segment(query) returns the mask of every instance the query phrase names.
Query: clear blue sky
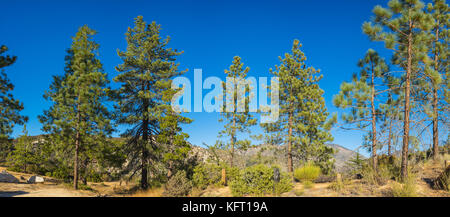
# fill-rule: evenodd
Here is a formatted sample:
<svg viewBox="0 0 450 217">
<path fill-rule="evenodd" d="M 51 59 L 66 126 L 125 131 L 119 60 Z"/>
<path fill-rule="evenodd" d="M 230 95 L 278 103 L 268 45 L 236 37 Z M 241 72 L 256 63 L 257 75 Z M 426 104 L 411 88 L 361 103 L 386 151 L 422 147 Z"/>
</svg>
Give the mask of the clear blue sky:
<svg viewBox="0 0 450 217">
<path fill-rule="evenodd" d="M 386 5 L 387 1 L 372 0 L 368 1 L 356 0 L 334 1 L 303 0 L 281 1 L 219 1 L 215 0 L 195 1 L 151 1 L 147 0 L 107 1 L 47 1 L 24 1 L 16 0 L 3 2 L 0 17 L 0 43 L 9 46 L 9 54 L 18 56 L 17 62 L 5 70 L 15 86 L 14 96 L 25 104 L 23 114 L 29 117 L 27 127 L 31 135 L 41 134 L 41 125 L 36 117 L 51 105 L 41 97 L 52 81 L 52 75 L 63 74 L 65 50 L 71 45 L 71 38 L 80 26 L 86 24 L 99 32 L 95 39 L 101 45 L 100 58 L 110 79 L 118 74 L 113 68 L 121 62 L 115 50 L 127 47 L 124 34 L 129 26 L 133 26 L 133 18 L 141 14 L 147 22 L 155 21 L 163 26 L 162 34 L 171 36 L 170 47 L 185 51 L 178 61 L 181 69 L 188 69 L 187 77 L 193 78 L 194 68 L 202 68 L 204 77 L 213 75 L 224 78 L 223 70 L 230 65 L 233 57 L 237 55 L 241 56 L 244 63 L 251 68 L 249 76 L 268 76 L 268 69 L 279 63 L 278 56 L 290 51 L 294 39 L 300 39 L 309 64 L 322 70 L 324 77 L 320 84 L 325 91 L 326 104 L 330 112 L 336 111 L 331 102 L 333 95 L 337 93 L 341 82 L 350 80 L 352 73 L 357 71 L 356 62 L 370 48 L 374 48 L 382 54 L 389 55 L 381 43 L 372 42 L 362 33 L 361 26 L 363 22 L 369 20 L 372 15 L 371 11 L 376 4 Z M 213 144 L 222 125 L 217 123 L 218 113 L 196 113 L 187 115 L 195 120 L 192 124 L 183 128 L 190 136 L 189 142 L 199 145 L 203 142 Z M 335 143 L 354 150 L 361 143 L 360 133 L 338 130 L 333 132 Z M 16 127 L 13 136 L 19 135 L 23 127 Z"/>
</svg>

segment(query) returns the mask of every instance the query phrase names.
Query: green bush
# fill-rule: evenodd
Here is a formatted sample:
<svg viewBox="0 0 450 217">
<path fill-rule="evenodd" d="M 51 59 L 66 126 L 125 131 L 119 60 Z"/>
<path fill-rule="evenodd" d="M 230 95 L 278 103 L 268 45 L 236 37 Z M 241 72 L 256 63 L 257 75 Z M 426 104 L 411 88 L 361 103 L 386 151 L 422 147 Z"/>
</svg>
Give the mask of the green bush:
<svg viewBox="0 0 450 217">
<path fill-rule="evenodd" d="M 310 163 L 309 163 L 304 166 L 300 168 L 295 169 L 294 173 L 294 177 L 298 180 L 302 181 L 303 182 L 312 182 L 318 178 L 321 173 L 321 168 Z"/>
<path fill-rule="evenodd" d="M 210 185 L 217 184 L 221 182 L 221 167 L 215 164 L 199 164 L 194 168 L 193 181 L 194 186 L 201 189 L 205 189 L 206 188 Z"/>
<path fill-rule="evenodd" d="M 230 184 L 239 174 L 240 169 L 236 167 L 230 167 L 225 165 L 221 166 L 214 164 L 198 164 L 194 169 L 194 173 L 192 178 L 194 186 L 201 189 L 205 189 L 210 185 L 214 185 L 216 186 L 223 185 L 222 180 L 222 168 L 225 168 L 227 181 Z"/>
<path fill-rule="evenodd" d="M 185 171 L 181 170 L 182 171 L 179 171 L 173 176 L 169 179 L 165 186 L 164 193 L 163 191 L 163 196 L 172 197 L 179 197 L 186 196 L 190 193 L 192 189 L 192 185 L 190 181 L 190 180 L 187 179 Z"/>
<path fill-rule="evenodd" d="M 272 194 L 273 192 L 277 195 L 288 191 L 292 189 L 292 183 L 290 177 L 285 173 L 280 173 L 281 177 L 279 182 L 274 185 L 274 169 L 261 164 L 252 166 L 240 171 L 239 174 L 230 184 L 231 191 L 233 196 L 253 195 L 254 196 L 262 196 L 266 194 Z"/>
</svg>

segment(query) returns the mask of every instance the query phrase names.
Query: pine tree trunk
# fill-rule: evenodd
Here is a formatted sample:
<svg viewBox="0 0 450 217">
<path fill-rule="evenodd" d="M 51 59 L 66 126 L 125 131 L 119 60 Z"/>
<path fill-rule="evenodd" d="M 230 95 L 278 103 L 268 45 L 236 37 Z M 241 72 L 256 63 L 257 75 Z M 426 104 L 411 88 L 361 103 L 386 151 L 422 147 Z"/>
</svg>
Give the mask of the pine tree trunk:
<svg viewBox="0 0 450 217">
<path fill-rule="evenodd" d="M 392 134 L 392 120 L 390 120 L 389 124 L 389 128 L 388 143 L 388 156 L 392 155 L 391 154 L 391 150 Z"/>
<path fill-rule="evenodd" d="M 433 159 L 436 160 L 438 159 L 439 150 L 438 141 L 438 121 L 437 102 L 437 88 L 434 88 L 433 93 Z"/>
<path fill-rule="evenodd" d="M 148 129 L 149 121 L 147 116 L 149 104 L 147 99 L 143 99 L 143 116 L 144 114 L 143 123 L 143 131 L 142 140 L 143 140 L 141 148 L 142 153 L 141 158 L 141 188 L 143 189 L 147 189 L 148 187 L 148 165 L 147 161 L 148 157 L 147 143 L 149 142 Z M 145 87 L 143 84 L 143 89 L 145 89 Z"/>
<path fill-rule="evenodd" d="M 433 160 L 437 160 L 439 152 L 438 139 L 438 102 L 437 85 L 433 85 L 433 155 Z M 438 69 L 438 58 L 437 49 L 435 48 L 434 67 L 437 73 Z M 435 43 L 437 43 L 439 39 L 439 28 L 437 28 L 436 31 L 436 36 Z M 432 80 L 433 84 L 436 82 Z"/>
<path fill-rule="evenodd" d="M 408 42 L 407 46 L 408 51 L 406 76 L 405 87 L 405 96 L 404 113 L 403 142 L 402 151 L 401 172 L 401 176 L 404 181 L 408 175 L 408 159 L 409 137 L 409 130 L 410 108 L 410 82 L 412 70 L 412 24 L 410 20 L 410 25 L 409 29 L 410 29 L 408 36 Z"/>
<path fill-rule="evenodd" d="M 230 167 L 233 167 L 234 157 L 234 151 L 236 140 L 236 118 L 233 114 L 233 126 L 231 138 L 231 151 L 230 155 L 231 153 L 230 163 Z"/>
<path fill-rule="evenodd" d="M 292 138 L 291 140 L 292 134 L 292 128 L 293 120 L 292 113 L 289 113 L 288 128 L 288 171 L 292 176 L 293 174 L 293 168 L 292 151 Z"/>
<path fill-rule="evenodd" d="M 371 102 L 372 124 L 372 160 L 373 168 L 376 172 L 377 170 L 377 161 L 376 142 L 376 114 L 374 102 L 375 94 L 375 87 L 374 82 L 375 78 L 375 74 L 374 69 L 372 64 L 371 89 L 372 89 L 371 96 Z"/>
<path fill-rule="evenodd" d="M 80 113 L 78 110 L 77 117 L 77 125 L 76 130 L 77 130 L 76 134 L 75 143 L 75 147 L 74 166 L 74 189 L 77 190 L 78 188 L 78 175 L 79 177 L 78 170 L 78 160 L 80 140 L 80 131 L 79 127 L 80 123 Z M 79 107 L 78 105 L 77 107 Z"/>
</svg>

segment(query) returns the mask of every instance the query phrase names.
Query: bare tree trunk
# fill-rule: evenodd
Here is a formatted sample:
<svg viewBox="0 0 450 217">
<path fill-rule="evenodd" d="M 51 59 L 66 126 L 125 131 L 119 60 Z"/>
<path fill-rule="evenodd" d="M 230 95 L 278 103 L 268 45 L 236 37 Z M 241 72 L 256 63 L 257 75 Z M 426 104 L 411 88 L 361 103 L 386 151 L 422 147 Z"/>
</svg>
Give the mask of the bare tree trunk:
<svg viewBox="0 0 450 217">
<path fill-rule="evenodd" d="M 437 88 L 434 88 L 433 93 L 433 159 L 436 160 L 438 159 L 439 150 L 438 137 L 438 121 L 437 102 Z"/>
<path fill-rule="evenodd" d="M 80 113 L 81 112 L 77 111 L 77 124 L 76 128 L 77 132 L 76 133 L 75 143 L 75 147 L 74 166 L 74 185 L 74 189 L 77 190 L 78 188 L 78 180 L 79 176 L 78 171 L 78 160 L 80 141 L 80 131 L 79 127 L 80 123 Z M 78 105 L 77 107 L 79 107 Z"/>
<path fill-rule="evenodd" d="M 388 143 L 388 156 L 392 155 L 391 154 L 391 150 L 392 134 L 392 120 L 390 120 L 389 124 L 389 128 Z"/>
<path fill-rule="evenodd" d="M 149 141 L 148 129 L 149 121 L 147 116 L 149 105 L 148 100 L 144 98 L 143 103 L 143 116 L 144 114 L 143 123 L 143 129 L 142 140 L 143 140 L 141 148 L 142 155 L 141 156 L 141 188 L 143 189 L 147 189 L 148 187 L 148 155 L 147 144 Z M 145 87 L 143 84 L 143 88 L 145 91 Z"/>
<path fill-rule="evenodd" d="M 407 68 L 405 86 L 405 96 L 404 113 L 403 142 L 402 151 L 401 172 L 401 176 L 403 180 L 408 177 L 408 159 L 409 137 L 409 130 L 410 108 L 410 82 L 412 70 L 412 24 L 410 20 L 410 30 L 408 36 L 408 42 L 407 46 L 408 46 Z"/>
<path fill-rule="evenodd" d="M 233 167 L 234 157 L 234 151 L 236 140 L 236 118 L 233 113 L 233 126 L 231 138 L 231 151 L 230 155 L 231 153 L 230 160 L 230 167 Z"/>
<path fill-rule="evenodd" d="M 373 168 L 376 172 L 377 170 L 377 155 L 376 148 L 377 150 L 376 143 L 376 114 L 374 102 L 375 94 L 375 87 L 374 83 L 375 75 L 374 71 L 373 64 L 372 64 L 371 89 L 371 104 L 372 122 L 371 120 L 372 128 L 372 160 Z"/>
<path fill-rule="evenodd" d="M 289 113 L 288 128 L 288 171 L 292 176 L 293 174 L 293 167 L 292 150 L 292 138 L 291 140 L 292 134 L 292 126 L 293 122 L 292 118 L 292 113 Z"/>
<path fill-rule="evenodd" d="M 433 80 L 432 79 L 433 87 L 433 160 L 437 160 L 439 152 L 438 135 L 438 101 L 437 86 Z M 437 72 L 438 70 L 438 58 L 437 49 L 435 49 L 434 63 L 435 63 L 434 67 Z M 439 28 L 437 28 L 436 31 L 436 36 L 435 43 L 437 43 L 439 39 Z"/>
</svg>

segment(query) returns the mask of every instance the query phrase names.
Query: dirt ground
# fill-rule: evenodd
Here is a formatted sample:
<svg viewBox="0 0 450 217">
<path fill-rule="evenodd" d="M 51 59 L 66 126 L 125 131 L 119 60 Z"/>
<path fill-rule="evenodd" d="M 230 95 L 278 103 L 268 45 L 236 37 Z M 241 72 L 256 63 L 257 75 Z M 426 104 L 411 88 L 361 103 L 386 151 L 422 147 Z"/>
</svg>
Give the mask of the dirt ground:
<svg viewBox="0 0 450 217">
<path fill-rule="evenodd" d="M 96 197 L 101 196 L 124 197 L 158 197 L 162 195 L 163 188 L 155 188 L 145 191 L 132 192 L 134 185 L 127 183 L 114 182 L 88 183 L 90 190 L 82 190 L 74 191 L 70 185 L 62 183 L 52 182 L 50 177 L 44 177 L 47 181 L 42 184 L 29 184 L 25 182 L 33 174 L 20 173 L 9 171 L 8 172 L 20 180 L 20 183 L 0 183 L 0 197 Z M 295 183 L 293 189 L 280 195 L 282 197 L 379 197 L 389 197 L 392 186 L 396 182 L 389 180 L 386 184 L 379 186 L 369 185 L 360 180 L 346 180 L 341 190 L 337 190 L 331 187 L 334 183 L 316 183 L 311 186 L 305 186 L 301 183 Z M 416 180 L 417 196 L 428 197 L 450 197 L 450 192 L 442 190 L 434 190 L 429 183 L 443 171 L 443 165 L 440 163 L 427 162 L 421 166 L 417 175 Z M 204 190 L 194 190 L 190 196 L 199 197 L 232 197 L 230 187 L 217 187 L 211 186 Z M 3 167 L 0 167 L 0 171 L 7 169 Z"/>
<path fill-rule="evenodd" d="M 44 183 L 28 184 L 27 181 L 33 174 L 20 173 L 7 170 L 5 167 L 0 167 L 0 171 L 6 170 L 9 173 L 15 176 L 21 182 L 17 183 L 0 183 L 0 197 L 95 197 L 112 196 L 116 197 L 121 196 L 133 196 L 130 190 L 134 185 L 124 183 L 116 182 L 88 183 L 90 190 L 74 190 L 70 184 L 59 182 L 53 178 L 44 176 L 45 181 Z"/>
<path fill-rule="evenodd" d="M 27 182 L 28 178 L 32 176 L 32 174 L 19 173 L 10 171 L 3 167 L 0 167 L 0 171 L 7 170 L 7 172 L 13 175 L 18 179 L 19 179 L 20 183 L 0 183 L 0 197 L 82 197 L 86 196 L 88 197 L 97 196 L 93 192 L 82 190 L 78 191 L 72 190 L 69 186 L 62 184 L 58 184 L 53 182 L 49 182 L 34 184 L 28 184 Z M 53 180 L 49 177 L 43 177 L 47 180 Z"/>
</svg>

